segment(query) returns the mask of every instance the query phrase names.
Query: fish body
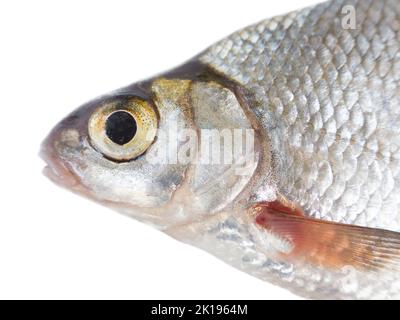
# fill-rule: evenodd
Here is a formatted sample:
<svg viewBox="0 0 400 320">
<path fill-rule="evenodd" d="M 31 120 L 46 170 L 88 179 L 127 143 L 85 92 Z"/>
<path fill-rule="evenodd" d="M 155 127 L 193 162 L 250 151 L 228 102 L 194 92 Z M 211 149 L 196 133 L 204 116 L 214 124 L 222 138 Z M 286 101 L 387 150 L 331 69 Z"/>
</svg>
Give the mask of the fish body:
<svg viewBox="0 0 400 320">
<path fill-rule="evenodd" d="M 78 193 L 156 227 L 175 238 L 208 251 L 236 268 L 310 298 L 363 299 L 400 297 L 399 261 L 400 249 L 400 66 L 400 3 L 396 0 L 335 0 L 263 21 L 238 31 L 212 46 L 185 64 L 160 76 L 130 85 L 98 98 L 82 106 L 57 125 L 43 144 L 42 155 L 48 163 L 45 172 L 55 182 Z"/>
</svg>

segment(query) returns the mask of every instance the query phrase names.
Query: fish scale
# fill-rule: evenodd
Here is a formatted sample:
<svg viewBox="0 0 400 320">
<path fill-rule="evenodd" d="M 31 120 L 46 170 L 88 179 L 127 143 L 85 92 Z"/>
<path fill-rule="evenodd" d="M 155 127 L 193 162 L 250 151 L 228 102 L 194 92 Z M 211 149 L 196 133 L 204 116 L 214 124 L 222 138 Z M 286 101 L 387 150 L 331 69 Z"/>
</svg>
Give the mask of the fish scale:
<svg viewBox="0 0 400 320">
<path fill-rule="evenodd" d="M 400 231 L 400 206 L 399 143 L 389 144 L 385 143 L 389 137 L 399 135 L 400 111 L 400 91 L 398 87 L 400 76 L 400 7 L 397 0 L 346 1 L 340 0 L 325 3 L 264 21 L 237 32 L 209 48 L 200 59 L 221 73 L 243 85 L 254 95 L 254 112 L 260 120 L 270 138 L 272 153 L 279 160 L 275 162 L 279 188 L 284 195 L 302 206 L 308 215 L 333 221 Z M 347 4 L 355 7 L 357 27 L 353 30 L 343 30 L 341 23 L 341 9 Z"/>
</svg>

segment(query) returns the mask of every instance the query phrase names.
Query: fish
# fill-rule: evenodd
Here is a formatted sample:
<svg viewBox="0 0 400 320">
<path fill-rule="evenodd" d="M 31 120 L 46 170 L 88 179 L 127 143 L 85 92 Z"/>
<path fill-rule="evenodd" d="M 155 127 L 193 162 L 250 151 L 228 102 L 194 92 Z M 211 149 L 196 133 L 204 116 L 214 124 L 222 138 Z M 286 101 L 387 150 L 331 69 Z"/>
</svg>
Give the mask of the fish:
<svg viewBox="0 0 400 320">
<path fill-rule="evenodd" d="M 302 297 L 313 299 L 395 299 L 400 297 L 400 4 L 397 0 L 333 0 L 264 20 L 233 33 L 176 68 L 100 96 L 78 108 L 56 125 L 42 144 L 41 155 L 46 163 L 44 174 L 58 185 L 156 228 L 174 238 L 208 252 L 234 267 L 260 279 L 285 288 Z"/>
</svg>

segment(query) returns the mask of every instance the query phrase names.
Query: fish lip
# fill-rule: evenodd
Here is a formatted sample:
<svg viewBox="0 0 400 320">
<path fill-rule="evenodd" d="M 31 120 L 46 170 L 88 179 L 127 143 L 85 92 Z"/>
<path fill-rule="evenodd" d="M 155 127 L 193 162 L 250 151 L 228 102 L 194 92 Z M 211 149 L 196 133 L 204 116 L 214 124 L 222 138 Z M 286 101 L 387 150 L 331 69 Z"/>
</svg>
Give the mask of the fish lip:
<svg viewBox="0 0 400 320">
<path fill-rule="evenodd" d="M 63 187 L 70 188 L 74 188 L 78 185 L 78 181 L 71 174 L 67 173 L 61 173 L 59 169 L 55 169 L 54 166 L 49 165 L 45 165 L 45 166 L 42 171 L 43 174 L 53 182 Z"/>
<path fill-rule="evenodd" d="M 49 136 L 43 143 L 40 150 L 39 155 L 40 157 L 46 164 L 42 171 L 42 173 L 54 183 L 63 187 L 73 189 L 77 187 L 80 183 L 79 179 L 74 173 L 57 155 L 56 151 L 54 147 L 54 141 Z"/>
</svg>

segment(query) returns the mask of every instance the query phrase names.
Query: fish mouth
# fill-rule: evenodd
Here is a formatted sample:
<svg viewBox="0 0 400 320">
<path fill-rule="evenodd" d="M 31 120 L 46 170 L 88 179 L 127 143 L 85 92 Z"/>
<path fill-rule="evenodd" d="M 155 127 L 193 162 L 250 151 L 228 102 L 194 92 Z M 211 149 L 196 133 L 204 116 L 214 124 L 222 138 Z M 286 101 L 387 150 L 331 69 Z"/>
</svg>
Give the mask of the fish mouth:
<svg viewBox="0 0 400 320">
<path fill-rule="evenodd" d="M 43 168 L 42 173 L 53 182 L 63 187 L 68 188 L 74 188 L 78 186 L 78 182 L 76 178 L 68 171 L 61 165 L 56 165 L 56 166 L 48 164 Z"/>
<path fill-rule="evenodd" d="M 42 171 L 44 175 L 48 178 L 53 182 L 58 185 L 68 189 L 75 189 L 79 188 L 80 182 L 78 178 L 57 155 L 52 139 L 49 136 L 43 143 L 40 150 L 39 155 L 46 164 Z"/>
<path fill-rule="evenodd" d="M 95 202 L 119 211 L 127 210 L 133 207 L 126 203 L 119 203 L 107 200 L 103 200 L 96 197 L 94 193 L 82 183 L 78 175 L 58 156 L 54 146 L 54 140 L 50 135 L 42 144 L 39 153 L 39 157 L 46 163 L 42 171 L 43 174 L 55 184 L 60 187 L 64 188 L 73 193 Z"/>
</svg>

